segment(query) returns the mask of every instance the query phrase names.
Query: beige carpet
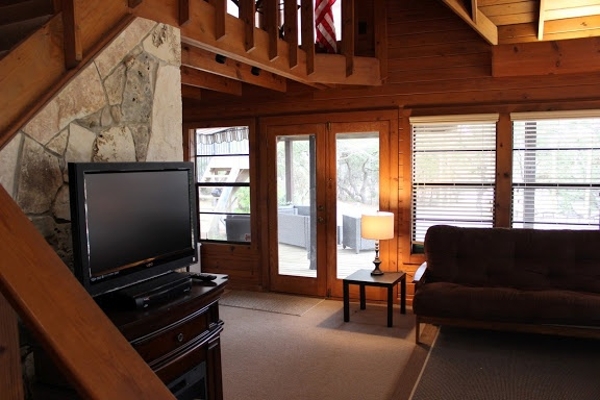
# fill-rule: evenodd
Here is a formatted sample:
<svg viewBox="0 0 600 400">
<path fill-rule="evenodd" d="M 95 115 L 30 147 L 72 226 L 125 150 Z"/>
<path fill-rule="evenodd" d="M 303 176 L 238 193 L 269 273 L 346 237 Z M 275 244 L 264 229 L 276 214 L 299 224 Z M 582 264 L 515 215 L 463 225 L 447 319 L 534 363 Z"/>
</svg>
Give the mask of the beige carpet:
<svg viewBox="0 0 600 400">
<path fill-rule="evenodd" d="M 405 315 L 401 315 L 396 307 L 393 328 L 386 327 L 386 306 L 368 304 L 366 310 L 359 310 L 358 303 L 351 303 L 350 323 L 343 323 L 343 302 L 334 300 L 323 300 L 308 310 L 300 317 L 236 307 L 220 307 L 220 315 L 225 324 L 221 339 L 224 400 L 367 400 L 406 399 L 410 393 L 428 350 L 414 345 L 414 316 L 410 311 Z M 407 364 L 415 361 L 414 367 Z"/>
<path fill-rule="evenodd" d="M 219 305 L 250 309 L 288 315 L 301 316 L 319 303 L 324 299 L 265 292 L 253 292 L 236 290 L 225 293 L 219 301 Z"/>
<path fill-rule="evenodd" d="M 429 400 L 433 399 L 458 400 L 600 400 L 600 371 L 597 366 L 600 359 L 600 341 L 596 340 L 522 333 L 453 328 L 444 326 L 439 331 L 411 400 Z"/>
</svg>

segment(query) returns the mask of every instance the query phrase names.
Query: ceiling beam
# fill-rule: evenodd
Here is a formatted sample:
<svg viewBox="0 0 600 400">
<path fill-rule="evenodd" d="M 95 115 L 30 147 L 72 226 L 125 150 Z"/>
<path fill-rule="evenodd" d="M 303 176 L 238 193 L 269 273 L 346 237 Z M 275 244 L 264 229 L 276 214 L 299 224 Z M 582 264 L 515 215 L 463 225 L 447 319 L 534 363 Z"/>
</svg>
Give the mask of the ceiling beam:
<svg viewBox="0 0 600 400">
<path fill-rule="evenodd" d="M 308 77 L 314 84 L 335 85 L 335 84 L 354 85 L 381 86 L 379 61 L 375 58 L 369 57 L 354 57 L 353 69 L 354 73 L 350 76 L 346 76 L 346 58 L 344 55 L 332 54 L 323 54 L 319 53 L 315 55 L 315 72 Z"/>
<path fill-rule="evenodd" d="M 181 93 L 182 97 L 186 98 L 199 100 L 202 99 L 202 95 L 203 89 L 197 87 L 185 85 L 182 85 L 181 89 Z"/>
<path fill-rule="evenodd" d="M 183 66 L 185 67 L 181 67 L 181 84 L 195 87 L 238 96 L 242 96 L 242 83 L 238 81 L 217 75 L 198 70 Z"/>
<path fill-rule="evenodd" d="M 472 18 L 470 14 L 462 0 L 441 0 L 445 4 L 478 33 L 490 44 L 494 45 L 498 45 L 498 27 L 477 8 L 475 10 L 476 14 L 476 18 Z"/>
<path fill-rule="evenodd" d="M 232 79 L 280 92 L 286 92 L 287 88 L 286 79 L 280 76 L 267 71 L 260 70 L 258 67 L 254 67 L 226 57 L 218 57 L 214 53 L 187 45 L 182 45 L 181 56 L 181 62 L 183 66 L 208 72 Z"/>
<path fill-rule="evenodd" d="M 541 41 L 542 39 L 543 41 L 546 10 L 546 1 L 544 0 L 540 0 L 539 7 L 538 25 L 537 34 L 537 39 Z"/>
</svg>

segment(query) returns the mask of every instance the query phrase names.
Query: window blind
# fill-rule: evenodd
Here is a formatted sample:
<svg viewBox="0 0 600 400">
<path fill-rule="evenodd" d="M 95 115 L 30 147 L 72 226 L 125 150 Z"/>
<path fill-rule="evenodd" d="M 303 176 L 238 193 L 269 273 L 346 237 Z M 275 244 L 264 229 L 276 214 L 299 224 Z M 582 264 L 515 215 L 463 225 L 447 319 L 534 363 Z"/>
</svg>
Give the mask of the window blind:
<svg viewBox="0 0 600 400">
<path fill-rule="evenodd" d="M 444 224 L 467 227 L 493 227 L 496 148 L 496 118 L 487 121 L 459 122 L 413 122 L 412 129 L 412 243 L 422 243 L 427 230 L 431 225 Z"/>
<path fill-rule="evenodd" d="M 513 121 L 513 179 L 512 202 L 512 226 L 518 228 L 555 229 L 598 229 L 600 221 L 599 215 L 600 195 L 600 118 L 548 118 L 549 116 L 527 119 L 525 115 L 519 114 L 520 120 Z"/>
</svg>

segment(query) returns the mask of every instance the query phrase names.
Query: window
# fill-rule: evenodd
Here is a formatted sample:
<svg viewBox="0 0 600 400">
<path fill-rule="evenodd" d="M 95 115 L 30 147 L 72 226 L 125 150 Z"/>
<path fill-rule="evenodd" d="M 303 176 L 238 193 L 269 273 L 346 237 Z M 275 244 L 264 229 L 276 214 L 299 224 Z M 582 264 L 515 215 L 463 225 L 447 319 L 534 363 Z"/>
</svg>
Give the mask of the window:
<svg viewBox="0 0 600 400">
<path fill-rule="evenodd" d="M 249 158 L 249 128 L 245 126 L 203 129 L 197 129 L 195 136 L 196 140 L 195 159 L 197 171 L 197 187 L 199 210 L 200 240 L 206 240 L 236 242 L 250 242 L 250 181 Z"/>
<path fill-rule="evenodd" d="M 512 202 L 512 226 L 518 228 L 557 229 L 598 229 L 600 221 L 599 216 L 600 192 L 600 117 L 578 117 L 575 112 L 563 113 L 513 114 L 513 179 Z"/>
<path fill-rule="evenodd" d="M 486 115 L 470 116 L 411 118 L 412 130 L 412 216 L 411 241 L 414 252 L 423 243 L 426 231 L 432 225 L 444 224 L 467 227 L 493 227 L 496 150 L 496 127 L 497 115 Z"/>
</svg>

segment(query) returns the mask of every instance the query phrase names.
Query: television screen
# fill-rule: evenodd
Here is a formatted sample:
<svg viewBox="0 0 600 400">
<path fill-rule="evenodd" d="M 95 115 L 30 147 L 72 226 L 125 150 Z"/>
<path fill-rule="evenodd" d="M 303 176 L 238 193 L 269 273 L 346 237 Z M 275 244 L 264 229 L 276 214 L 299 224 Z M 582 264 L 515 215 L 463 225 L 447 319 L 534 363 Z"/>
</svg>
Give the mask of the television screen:
<svg viewBox="0 0 600 400">
<path fill-rule="evenodd" d="M 186 267 L 195 262 L 197 256 L 195 183 L 193 163 L 180 162 L 150 162 L 146 163 L 70 163 L 69 167 L 75 273 L 91 295 L 98 295 L 113 291 L 169 272 L 175 269 Z"/>
</svg>

